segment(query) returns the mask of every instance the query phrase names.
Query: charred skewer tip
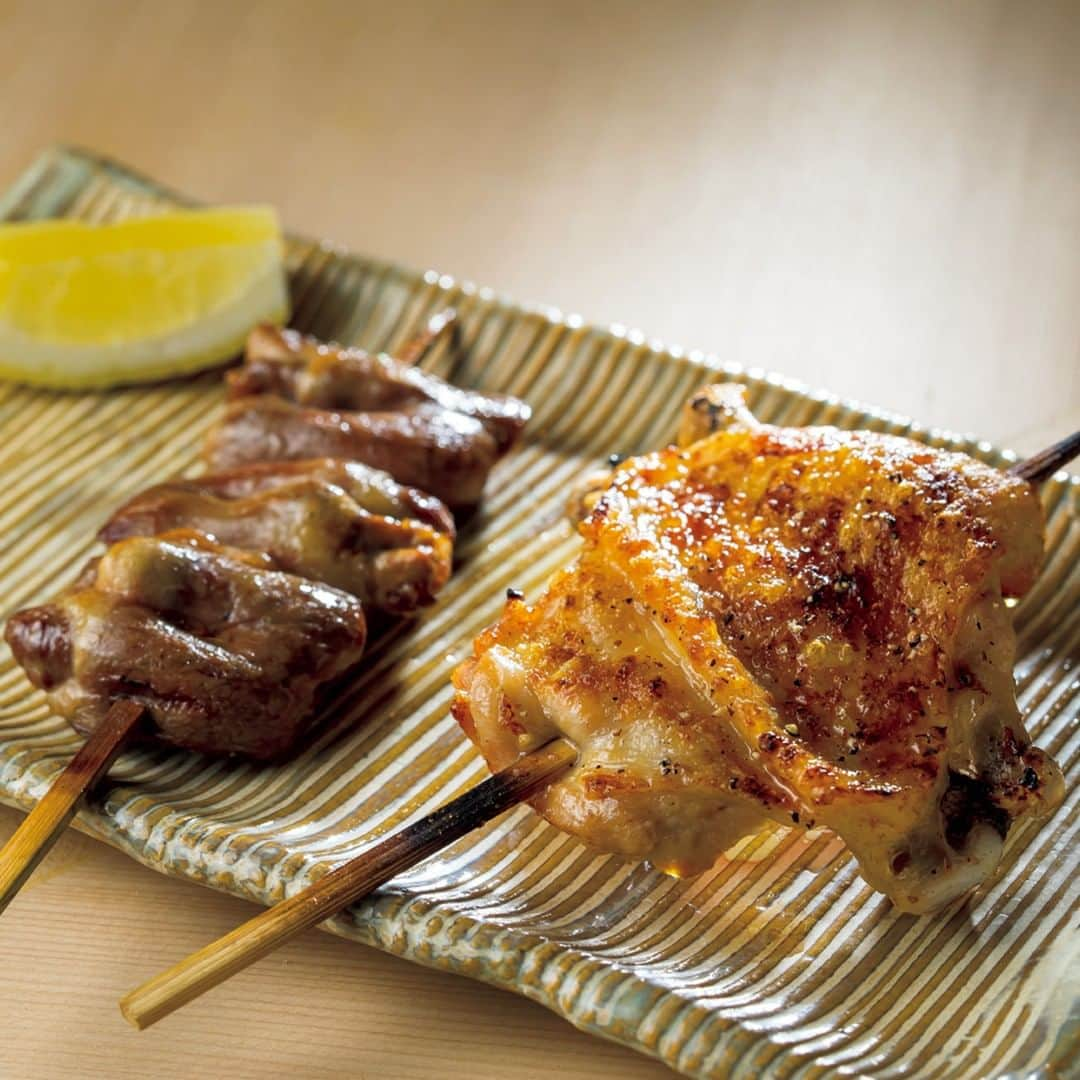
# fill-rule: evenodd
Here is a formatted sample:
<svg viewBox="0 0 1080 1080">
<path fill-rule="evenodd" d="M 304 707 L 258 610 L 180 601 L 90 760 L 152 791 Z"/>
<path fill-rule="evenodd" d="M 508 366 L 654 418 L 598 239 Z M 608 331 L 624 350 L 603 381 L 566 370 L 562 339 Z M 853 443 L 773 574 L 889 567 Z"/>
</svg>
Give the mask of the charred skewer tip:
<svg viewBox="0 0 1080 1080">
<path fill-rule="evenodd" d="M 452 334 L 457 324 L 457 310 L 450 307 L 437 313 L 430 318 L 425 329 L 405 344 L 395 357 L 399 362 L 410 365 L 418 364 L 435 346 L 445 334 Z"/>
<path fill-rule="evenodd" d="M 1037 485 L 1048 479 L 1080 454 L 1080 431 L 1076 431 L 1037 454 L 1011 467 L 1009 473 Z"/>
</svg>

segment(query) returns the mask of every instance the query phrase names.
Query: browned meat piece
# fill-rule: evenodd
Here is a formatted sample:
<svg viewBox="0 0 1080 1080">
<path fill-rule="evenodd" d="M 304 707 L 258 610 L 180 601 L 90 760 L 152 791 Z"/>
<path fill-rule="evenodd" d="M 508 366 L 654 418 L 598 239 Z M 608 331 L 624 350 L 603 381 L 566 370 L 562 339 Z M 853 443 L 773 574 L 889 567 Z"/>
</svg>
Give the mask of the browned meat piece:
<svg viewBox="0 0 1080 1080">
<path fill-rule="evenodd" d="M 190 532 L 165 537 L 128 539 L 115 544 L 85 570 L 76 584 L 52 603 L 19 611 L 8 622 L 4 636 L 33 684 L 45 690 L 54 710 L 86 734 L 99 723 L 117 696 L 130 697 L 146 706 L 160 741 L 210 753 L 234 753 L 265 761 L 285 754 L 310 727 L 319 688 L 359 661 L 367 631 L 361 603 L 344 592 L 259 566 L 265 558 L 223 547 Z"/>
<path fill-rule="evenodd" d="M 427 491 L 457 510 L 478 504 L 488 475 L 499 455 L 495 440 L 479 420 L 424 404 L 408 412 L 340 413 L 302 407 L 271 394 L 237 399 L 228 405 L 224 416 L 208 433 L 203 445 L 203 458 L 211 469 L 227 469 L 257 461 L 282 461 L 327 457 L 358 461 L 388 473 L 401 483 Z"/>
<path fill-rule="evenodd" d="M 316 477 L 343 489 L 364 509 L 371 513 L 398 519 L 420 521 L 453 538 L 455 530 L 453 517 L 442 501 L 424 491 L 399 484 L 388 473 L 357 462 L 331 458 L 316 458 L 296 461 L 269 461 L 248 464 L 237 468 L 199 476 L 196 482 L 201 487 L 223 498 L 245 498 L 302 478 Z"/>
<path fill-rule="evenodd" d="M 248 339 L 244 366 L 226 375 L 230 399 L 268 393 L 311 407 L 349 412 L 390 412 L 410 409 L 424 404 L 478 419 L 493 436 L 501 455 L 517 440 L 531 412 L 528 406 L 517 398 L 458 388 L 422 370 L 389 357 L 324 343 L 294 331 L 266 325 L 255 328 Z"/>
<path fill-rule="evenodd" d="M 645 859 L 680 874 L 699 873 L 741 837 L 774 823 L 829 827 L 847 842 L 868 881 L 906 911 L 933 911 L 986 879 L 997 865 L 1006 832 L 1017 822 L 1044 817 L 1063 799 L 1062 773 L 1031 741 L 1016 704 L 1012 671 L 1016 639 L 1005 600 L 1031 588 L 1042 554 L 1040 503 L 1030 484 L 966 457 L 878 433 L 755 425 L 732 398 L 710 393 L 699 413 L 711 434 L 688 445 L 638 457 L 621 465 L 581 526 L 583 550 L 532 605 L 514 599 L 455 674 L 455 714 L 495 770 L 559 733 L 581 750 L 577 768 L 532 801 L 550 821 L 603 849 Z M 692 439 L 697 422 L 690 414 L 683 435 Z"/>
<path fill-rule="evenodd" d="M 130 536 L 150 536 L 186 526 L 236 548 L 265 552 L 277 568 L 341 588 L 369 605 L 396 614 L 407 614 L 431 602 L 450 577 L 454 529 L 449 511 L 431 496 L 396 484 L 388 475 L 358 464 L 319 458 L 313 461 L 249 466 L 228 472 L 162 484 L 140 493 L 114 514 L 98 535 L 108 543 Z M 396 511 L 393 517 L 379 510 Z"/>
</svg>

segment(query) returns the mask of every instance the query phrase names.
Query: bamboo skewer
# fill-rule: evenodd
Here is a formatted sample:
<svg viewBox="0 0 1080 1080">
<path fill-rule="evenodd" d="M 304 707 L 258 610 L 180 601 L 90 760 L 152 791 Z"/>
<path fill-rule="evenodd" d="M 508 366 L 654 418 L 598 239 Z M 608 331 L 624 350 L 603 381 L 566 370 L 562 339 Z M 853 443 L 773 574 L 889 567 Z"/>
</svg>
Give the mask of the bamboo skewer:
<svg viewBox="0 0 1080 1080">
<path fill-rule="evenodd" d="M 129 699 L 120 699 L 112 705 L 105 717 L 42 798 L 23 821 L 0 852 L 0 914 L 5 909 L 42 859 L 58 839 L 98 780 L 102 777 L 130 740 L 145 712 L 144 707 Z"/>
<path fill-rule="evenodd" d="M 419 363 L 444 335 L 453 333 L 457 325 L 457 311 L 453 308 L 447 308 L 431 317 L 425 329 L 404 345 L 394 357 L 401 363 L 412 365 Z"/>
<path fill-rule="evenodd" d="M 334 870 L 293 897 L 269 909 L 126 995 L 120 1002 L 121 1013 L 137 1028 L 146 1028 L 259 959 L 296 934 L 319 923 L 517 803 L 536 793 L 576 760 L 576 750 L 563 739 L 557 739 L 526 756 L 441 809 L 398 832 L 355 859 Z M 1010 473 L 1038 485 L 1080 453 L 1080 431 L 1009 469 Z"/>
<path fill-rule="evenodd" d="M 1052 445 L 1039 453 L 1013 466 L 1008 470 L 1010 474 L 1023 478 L 1036 485 L 1042 483 L 1080 454 L 1080 430 Z"/>
<path fill-rule="evenodd" d="M 506 810 L 529 798 L 575 761 L 578 752 L 561 737 L 537 749 L 434 812 L 385 839 L 370 850 L 329 873 L 303 891 L 265 911 L 128 994 L 120 1003 L 121 1014 L 137 1028 L 144 1029 L 261 958 L 295 935 L 318 924 Z"/>
<path fill-rule="evenodd" d="M 111 708 L 104 719 L 0 852 L 0 914 L 4 911 L 38 864 L 55 843 L 93 788 L 128 742 L 145 710 L 130 700 L 119 700 Z M 405 344 L 398 358 L 406 364 L 417 364 L 448 333 L 453 333 L 457 318 L 455 309 L 449 307 L 433 316 L 421 332 Z"/>
</svg>

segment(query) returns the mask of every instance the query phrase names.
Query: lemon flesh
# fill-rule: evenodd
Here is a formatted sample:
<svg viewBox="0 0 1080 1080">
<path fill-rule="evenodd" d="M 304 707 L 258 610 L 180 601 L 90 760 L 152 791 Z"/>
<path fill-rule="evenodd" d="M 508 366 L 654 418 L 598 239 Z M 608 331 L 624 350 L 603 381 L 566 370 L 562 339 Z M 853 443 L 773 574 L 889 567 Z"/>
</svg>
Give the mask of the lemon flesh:
<svg viewBox="0 0 1080 1080">
<path fill-rule="evenodd" d="M 240 351 L 248 331 L 258 322 L 283 322 L 288 314 L 288 296 L 280 228 L 275 212 L 269 208 L 253 207 L 173 212 L 106 225 L 53 221 L 0 226 L 0 377 L 55 388 L 98 388 L 189 373 L 225 361 Z"/>
</svg>

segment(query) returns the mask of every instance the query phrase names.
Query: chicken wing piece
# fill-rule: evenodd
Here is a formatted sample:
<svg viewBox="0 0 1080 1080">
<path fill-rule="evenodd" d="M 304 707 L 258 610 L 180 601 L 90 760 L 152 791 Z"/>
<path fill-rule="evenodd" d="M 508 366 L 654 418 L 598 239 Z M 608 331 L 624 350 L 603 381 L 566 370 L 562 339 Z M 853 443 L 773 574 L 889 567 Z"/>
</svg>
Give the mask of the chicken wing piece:
<svg viewBox="0 0 1080 1080">
<path fill-rule="evenodd" d="M 228 396 L 234 398 L 270 393 L 306 406 L 338 411 L 381 412 L 405 410 L 424 404 L 478 419 L 493 436 L 500 454 L 505 453 L 517 439 L 530 415 L 529 405 L 513 397 L 458 388 L 429 373 L 385 355 L 372 355 L 362 350 L 323 343 L 292 330 L 263 325 L 255 328 L 248 337 L 244 366 L 227 374 Z"/>
<path fill-rule="evenodd" d="M 107 544 L 130 536 L 151 536 L 187 526 L 232 547 L 265 552 L 279 569 L 334 586 L 357 596 L 365 605 L 404 615 L 432 602 L 449 577 L 452 568 L 453 526 L 449 511 L 433 497 L 396 485 L 390 477 L 358 464 L 320 459 L 304 462 L 250 466 L 225 473 L 157 485 L 137 495 L 114 514 L 98 535 Z M 423 514 L 426 520 L 392 516 L 370 510 L 368 506 Z"/>
<path fill-rule="evenodd" d="M 264 567 L 264 557 L 223 547 L 189 531 L 162 537 L 123 539 L 87 567 L 74 586 L 51 603 L 19 611 L 9 619 L 4 636 L 33 684 L 46 691 L 52 708 L 80 731 L 88 734 L 101 720 L 118 694 L 135 699 L 148 709 L 157 739 L 198 751 L 244 755 L 260 761 L 284 755 L 311 726 L 319 688 L 355 664 L 363 651 L 366 629 L 362 605 L 347 593 Z"/>
<path fill-rule="evenodd" d="M 455 673 L 455 714 L 495 770 L 555 734 L 565 733 L 582 751 L 577 768 L 533 801 L 549 821 L 593 844 L 685 874 L 703 871 L 738 838 L 772 823 L 830 827 L 848 843 L 866 879 L 908 912 L 932 911 L 985 879 L 996 866 L 1010 824 L 1049 813 L 1062 799 L 1062 774 L 1030 741 L 1016 706 L 1012 672 L 1015 638 L 1004 598 L 1022 595 L 1037 574 L 1042 552 L 1040 504 L 1031 485 L 963 456 L 876 433 L 757 426 L 737 417 L 733 429 L 624 463 L 580 529 L 585 543 L 577 561 L 555 577 L 535 606 L 514 600 Z"/>
<path fill-rule="evenodd" d="M 478 504 L 488 475 L 500 454 L 495 440 L 479 420 L 424 404 L 408 412 L 337 412 L 306 408 L 268 394 L 234 400 L 226 408 L 225 416 L 207 433 L 202 452 L 203 459 L 212 470 L 227 469 L 260 461 L 289 461 L 325 457 L 356 461 L 387 472 L 399 483 L 427 491 L 454 509 L 462 510 Z"/>
</svg>

